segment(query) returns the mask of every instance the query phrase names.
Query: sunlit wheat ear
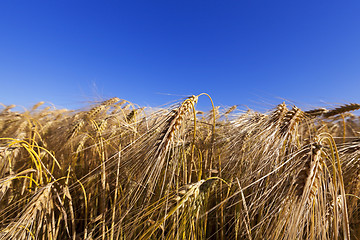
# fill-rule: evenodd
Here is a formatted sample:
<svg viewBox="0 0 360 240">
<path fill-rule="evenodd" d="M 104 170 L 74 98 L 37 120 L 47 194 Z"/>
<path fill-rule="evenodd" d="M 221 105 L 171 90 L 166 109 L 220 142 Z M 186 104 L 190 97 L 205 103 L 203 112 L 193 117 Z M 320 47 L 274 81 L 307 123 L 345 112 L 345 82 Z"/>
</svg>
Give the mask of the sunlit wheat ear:
<svg viewBox="0 0 360 240">
<path fill-rule="evenodd" d="M 133 122 L 136 117 L 140 111 L 144 110 L 144 106 L 143 108 L 137 109 L 135 109 L 131 110 L 131 111 L 126 117 L 126 121 L 129 123 Z"/>
<path fill-rule="evenodd" d="M 137 109 L 135 109 L 131 110 L 131 112 L 126 116 L 126 120 L 128 123 L 131 122 L 134 117 L 135 117 Z"/>
<path fill-rule="evenodd" d="M 322 115 L 325 117 L 331 117 L 340 114 L 356 110 L 360 109 L 360 104 L 352 103 L 348 104 L 346 104 L 337 108 L 330 110 Z"/>
<path fill-rule="evenodd" d="M 216 180 L 219 180 L 216 178 L 210 178 L 212 179 L 202 180 L 194 183 L 183 185 L 185 186 L 180 187 L 175 198 L 178 201 L 182 199 L 183 199 L 187 201 L 189 197 L 195 196 L 196 198 L 198 195 L 198 194 L 206 192 L 212 185 Z"/>
<path fill-rule="evenodd" d="M 8 176 L 4 178 L 0 179 L 0 202 L 5 195 L 11 186 L 12 182 L 12 179 L 15 177 L 11 175 L 9 176 Z"/>
<path fill-rule="evenodd" d="M 36 193 L 31 200 L 24 209 L 19 215 L 16 220 L 12 222 L 4 229 L 3 228 L 4 233 L 0 239 L 19 239 L 17 240 L 26 239 L 43 239 L 39 234 L 40 232 L 48 236 L 44 231 L 47 230 L 49 235 L 52 229 L 46 229 L 47 221 L 50 221 L 50 215 L 54 211 L 54 207 L 52 197 L 52 182 L 44 187 L 38 189 Z M 35 230 L 31 231 L 29 230 L 34 228 Z M 48 224 L 49 227 L 52 224 Z M 55 228 L 55 226 L 51 226 L 51 227 Z"/>
<path fill-rule="evenodd" d="M 46 102 L 41 101 L 39 102 L 32 107 L 31 111 L 34 111 L 39 108 L 39 107 L 45 103 Z"/>
<path fill-rule="evenodd" d="M 209 178 L 211 179 L 204 180 L 204 179 L 189 185 L 184 186 L 181 196 L 175 196 L 173 200 L 176 200 L 176 205 L 171 208 L 165 215 L 156 222 L 153 222 L 152 226 L 147 229 L 139 239 L 149 239 L 154 232 L 159 228 L 160 228 L 162 224 L 176 213 L 181 215 L 180 218 L 187 217 L 191 218 L 197 213 L 198 208 L 202 206 L 202 197 L 204 197 L 204 194 L 208 192 L 210 188 L 216 180 L 220 180 L 217 178 Z M 191 219 L 185 219 L 190 225 Z"/>
<path fill-rule="evenodd" d="M 322 171 L 323 163 L 320 158 L 322 146 L 317 143 L 313 143 L 308 151 L 301 159 L 304 163 L 304 165 L 297 176 L 295 182 L 296 194 L 299 199 L 303 196 L 307 198 L 308 202 L 312 202 L 316 195 L 319 185 L 320 179 L 320 175 Z"/>
<path fill-rule="evenodd" d="M 85 123 L 85 120 L 83 119 L 79 119 L 81 120 L 78 120 L 74 126 L 70 131 L 68 135 L 68 139 L 75 137 L 78 133 L 83 127 Z"/>
<path fill-rule="evenodd" d="M 77 143 L 77 147 L 75 152 L 74 153 L 76 154 L 82 151 L 84 148 L 86 142 L 89 138 L 89 135 L 84 134 L 78 141 Z"/>
<path fill-rule="evenodd" d="M 182 204 L 186 203 L 190 198 L 196 198 L 198 197 L 200 193 L 202 193 L 211 186 L 212 181 L 209 180 L 207 184 L 206 181 L 207 180 L 201 180 L 195 183 L 185 185 L 182 189 L 178 191 L 178 196 L 175 198 L 178 200 L 182 200 Z"/>
<path fill-rule="evenodd" d="M 63 118 L 65 113 L 69 113 L 73 112 L 67 109 L 60 109 L 53 112 L 55 118 L 54 120 L 56 121 L 62 118 Z"/>
<path fill-rule="evenodd" d="M 113 108 L 114 108 L 111 113 L 111 115 L 118 113 L 120 110 L 121 112 L 121 106 L 125 104 L 126 103 L 128 102 L 124 100 L 121 100 L 121 101 L 114 104 L 113 103 Z"/>
<path fill-rule="evenodd" d="M 280 130 L 281 133 L 285 134 L 285 133 L 293 131 L 297 124 L 301 121 L 304 116 L 304 112 L 300 109 L 295 106 L 291 110 L 286 113 L 282 121 L 282 124 Z"/>
<path fill-rule="evenodd" d="M 29 173 L 36 172 L 36 170 L 32 169 L 27 169 L 19 173 L 15 174 L 11 174 L 5 177 L 0 179 L 0 202 L 4 196 L 9 188 L 11 187 L 12 183 L 13 180 L 23 176 Z"/>
<path fill-rule="evenodd" d="M 102 119 L 98 126 L 98 130 L 97 131 L 98 135 L 100 135 L 104 132 L 107 127 L 108 123 L 108 118 L 104 118 L 106 119 Z"/>
<path fill-rule="evenodd" d="M 159 137 L 156 142 L 155 150 L 154 154 L 151 158 L 156 162 L 151 164 L 153 164 L 155 168 L 147 170 L 148 176 L 145 180 L 149 185 L 150 193 L 156 185 L 161 172 L 163 171 L 164 165 L 166 161 L 165 156 L 168 151 L 169 147 L 185 118 L 194 107 L 194 104 L 196 104 L 198 97 L 196 96 L 191 96 L 184 101 L 179 108 L 173 110 L 167 118 L 166 122 L 164 122 L 164 130 L 161 132 Z"/>
<path fill-rule="evenodd" d="M 93 108 L 89 111 L 86 113 L 85 118 L 82 118 L 77 121 L 75 125 L 70 131 L 68 135 L 68 139 L 75 137 L 80 130 L 82 129 L 85 124 L 85 120 L 90 120 L 100 112 L 106 108 L 108 106 L 112 105 L 120 100 L 119 98 L 115 97 L 103 102 L 99 105 Z"/>
<path fill-rule="evenodd" d="M 324 108 L 319 108 L 310 110 L 304 112 L 306 116 L 313 117 L 321 116 L 322 115 L 328 112 L 328 110 Z"/>
<path fill-rule="evenodd" d="M 6 114 L 10 113 L 11 109 L 15 108 L 16 106 L 17 105 L 12 105 L 14 104 L 6 106 L 5 107 L 0 113 L 1 114 Z"/>
<path fill-rule="evenodd" d="M 285 116 L 288 111 L 288 109 L 284 101 L 282 104 L 277 105 L 276 109 L 272 114 L 270 120 L 271 118 L 271 122 L 277 122 L 282 120 Z"/>
<path fill-rule="evenodd" d="M 112 98 L 103 102 L 99 105 L 93 108 L 89 111 L 87 113 L 86 117 L 90 119 L 97 115 L 97 114 L 103 110 L 108 106 L 112 105 L 121 100 L 115 96 L 114 98 Z"/>
<path fill-rule="evenodd" d="M 196 104 L 199 97 L 195 96 L 191 96 L 184 101 L 180 107 L 172 112 L 170 117 L 167 121 L 166 126 L 163 132 L 162 132 L 158 141 L 159 143 L 157 151 L 158 156 L 162 154 L 167 149 L 175 134 L 179 129 L 183 121 L 185 116 L 193 109 L 194 104 Z"/>
<path fill-rule="evenodd" d="M 39 116 L 41 118 L 42 118 L 48 115 L 52 114 L 52 112 L 48 110 L 52 109 L 50 108 L 52 107 L 48 106 L 44 108 L 40 111 Z"/>
<path fill-rule="evenodd" d="M 235 105 L 231 107 L 223 114 L 227 115 L 236 110 L 237 106 L 238 105 Z"/>
<path fill-rule="evenodd" d="M 28 121 L 24 120 L 19 126 L 16 132 L 15 138 L 21 140 L 25 139 L 27 135 L 28 131 L 28 127 L 29 123 Z"/>
</svg>

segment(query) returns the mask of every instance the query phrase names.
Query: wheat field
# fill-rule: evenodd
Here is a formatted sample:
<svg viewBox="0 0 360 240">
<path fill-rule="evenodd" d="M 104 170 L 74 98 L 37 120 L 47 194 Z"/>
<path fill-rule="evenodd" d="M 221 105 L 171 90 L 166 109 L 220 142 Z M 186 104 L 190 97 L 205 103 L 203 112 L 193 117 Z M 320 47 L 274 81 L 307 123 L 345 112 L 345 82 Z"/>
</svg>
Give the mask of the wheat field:
<svg viewBox="0 0 360 240">
<path fill-rule="evenodd" d="M 360 105 L 354 103 L 325 108 L 309 109 L 304 110 L 284 102 L 263 113 L 251 110 L 241 111 L 235 107 L 221 108 L 212 104 L 212 110 L 205 112 L 197 111 L 196 106 L 198 101 L 213 102 L 208 94 L 187 97 L 173 105 L 155 109 L 141 107 L 125 100 L 113 98 L 77 111 L 44 106 L 42 101 L 26 111 L 14 111 L 14 105 L 2 105 L 0 116 L 0 239 L 164 239 L 356 239 L 360 239 L 360 118 L 350 112 L 360 109 Z"/>
</svg>

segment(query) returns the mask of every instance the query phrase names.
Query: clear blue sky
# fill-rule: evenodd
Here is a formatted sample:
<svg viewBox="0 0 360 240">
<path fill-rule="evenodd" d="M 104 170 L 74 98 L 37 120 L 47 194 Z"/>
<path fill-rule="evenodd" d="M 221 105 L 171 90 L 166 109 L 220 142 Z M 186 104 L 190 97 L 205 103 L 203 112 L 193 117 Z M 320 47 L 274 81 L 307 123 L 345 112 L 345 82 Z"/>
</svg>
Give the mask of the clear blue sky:
<svg viewBox="0 0 360 240">
<path fill-rule="evenodd" d="M 244 104 L 254 108 L 270 102 L 279 103 L 279 98 L 289 99 L 296 103 L 321 105 L 322 101 L 331 103 L 360 102 L 360 1 L 290 1 L 224 0 L 182 1 L 131 0 L 127 1 L 35 0 L 1 0 L 0 8 L 0 103 L 29 106 L 41 100 L 71 108 L 99 96 L 105 98 L 116 96 L 142 105 L 157 106 L 188 95 L 206 92 L 212 96 L 216 105 L 227 105 Z M 205 97 L 202 104 L 209 105 Z"/>
</svg>

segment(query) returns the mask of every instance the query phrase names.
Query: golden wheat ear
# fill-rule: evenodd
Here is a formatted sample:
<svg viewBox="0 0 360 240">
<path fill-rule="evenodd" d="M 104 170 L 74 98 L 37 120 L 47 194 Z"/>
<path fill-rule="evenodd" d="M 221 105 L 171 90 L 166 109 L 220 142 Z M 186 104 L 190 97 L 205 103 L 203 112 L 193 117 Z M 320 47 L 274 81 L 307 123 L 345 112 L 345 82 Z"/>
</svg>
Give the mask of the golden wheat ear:
<svg viewBox="0 0 360 240">
<path fill-rule="evenodd" d="M 344 113 L 357 110 L 360 109 L 360 104 L 352 103 L 348 104 L 346 104 L 337 108 L 330 110 L 322 115 L 325 117 L 330 117 Z"/>
<path fill-rule="evenodd" d="M 115 97 L 113 98 L 112 98 L 103 102 L 99 105 L 93 108 L 89 111 L 87 113 L 86 117 L 90 119 L 95 116 L 100 112 L 106 108 L 108 106 L 110 106 L 120 101 L 120 99 L 116 97 Z"/>
<path fill-rule="evenodd" d="M 314 109 L 303 112 L 307 115 L 305 116 L 311 117 L 315 117 L 320 116 L 328 112 L 328 110 L 324 108 L 316 108 L 318 109 Z"/>
<path fill-rule="evenodd" d="M 319 175 L 322 170 L 322 164 L 320 161 L 320 154 L 322 146 L 316 143 L 312 143 L 307 153 L 301 159 L 304 163 L 303 167 L 300 171 L 296 178 L 295 184 L 297 197 L 300 198 L 305 194 L 307 195 L 308 202 L 312 202 L 316 195 L 319 183 Z"/>
<path fill-rule="evenodd" d="M 194 106 L 197 102 L 198 98 L 197 96 L 191 96 L 185 100 L 179 108 L 172 111 L 171 115 L 166 124 L 166 127 L 162 133 L 161 132 L 160 138 L 158 141 L 159 143 L 157 152 L 159 156 L 160 155 L 167 149 L 175 134 L 179 129 L 183 121 L 185 116 L 192 110 Z"/>
<path fill-rule="evenodd" d="M 82 129 L 85 123 L 86 122 L 82 119 L 81 119 L 77 121 L 74 126 L 70 131 L 68 134 L 68 139 L 70 139 L 76 136 L 78 132 Z"/>
<path fill-rule="evenodd" d="M 46 102 L 42 101 L 41 101 L 37 103 L 32 107 L 31 111 L 35 111 L 37 109 Z"/>
<path fill-rule="evenodd" d="M 280 132 L 283 134 L 293 131 L 297 124 L 302 120 L 304 116 L 304 112 L 300 109 L 295 106 L 291 109 L 291 110 L 287 112 L 283 118 L 281 127 L 280 128 Z"/>
<path fill-rule="evenodd" d="M 0 113 L 1 114 L 7 114 L 11 112 L 11 109 L 15 108 L 17 106 L 13 104 L 12 105 L 8 105 L 8 106 L 1 104 L 5 107 L 4 108 Z"/>
<path fill-rule="evenodd" d="M 237 109 L 237 105 L 233 105 L 232 107 L 228 108 L 224 114 L 224 115 L 228 115 L 229 114 Z"/>
<path fill-rule="evenodd" d="M 272 120 L 275 121 L 276 121 L 283 118 L 288 111 L 288 109 L 285 103 L 285 102 L 282 103 L 276 106 L 276 108 L 271 117 Z"/>
</svg>

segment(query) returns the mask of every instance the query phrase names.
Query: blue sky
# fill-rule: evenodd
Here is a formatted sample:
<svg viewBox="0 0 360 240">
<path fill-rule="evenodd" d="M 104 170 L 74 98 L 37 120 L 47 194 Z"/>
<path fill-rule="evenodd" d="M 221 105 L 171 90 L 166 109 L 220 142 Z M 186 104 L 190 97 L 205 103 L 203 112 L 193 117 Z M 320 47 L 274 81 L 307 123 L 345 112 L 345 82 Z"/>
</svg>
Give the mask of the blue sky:
<svg viewBox="0 0 360 240">
<path fill-rule="evenodd" d="M 255 1 L 226 1 L 186 1 L 141 1 L 135 0 L 127 1 L 35 0 L 29 1 L 1 0 L 0 8 L 0 103 L 22 105 L 28 107 L 39 101 L 51 102 L 60 107 L 75 108 L 89 101 L 117 96 L 145 106 L 157 106 L 185 96 L 205 92 L 211 95 L 216 105 L 228 106 L 237 104 L 259 109 L 269 109 L 268 104 L 279 104 L 283 98 L 304 106 L 356 102 L 360 103 L 360 1 Z M 199 106 L 208 106 L 209 102 L 203 97 Z"/>
</svg>

